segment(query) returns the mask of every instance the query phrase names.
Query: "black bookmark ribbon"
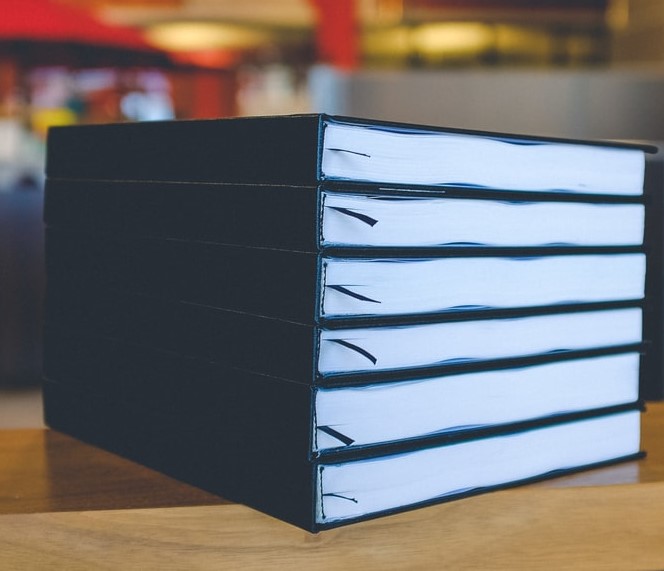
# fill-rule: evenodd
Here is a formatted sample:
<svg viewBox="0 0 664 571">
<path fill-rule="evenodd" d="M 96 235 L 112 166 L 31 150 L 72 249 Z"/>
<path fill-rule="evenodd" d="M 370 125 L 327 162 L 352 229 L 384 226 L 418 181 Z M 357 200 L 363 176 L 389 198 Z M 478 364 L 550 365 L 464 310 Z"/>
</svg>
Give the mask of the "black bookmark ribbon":
<svg viewBox="0 0 664 571">
<path fill-rule="evenodd" d="M 373 227 L 379 221 L 369 216 L 346 208 L 333 206 L 328 206 L 328 207 L 341 213 L 348 216 L 353 217 Z"/>
<path fill-rule="evenodd" d="M 330 497 L 334 497 L 350 501 L 357 504 L 358 500 L 354 498 L 345 496 L 339 494 L 333 493 L 324 493 L 323 496 Z"/>
<path fill-rule="evenodd" d="M 371 155 L 361 152 L 349 150 L 350 149 L 332 148 L 326 147 L 325 150 L 328 151 L 339 152 L 357 155 L 359 156 L 363 156 L 371 159 Z"/>
<path fill-rule="evenodd" d="M 366 350 L 354 344 L 342 339 L 329 339 L 329 341 L 333 342 L 352 350 L 360 354 L 366 358 L 370 361 L 375 365 L 378 359 Z"/>
<path fill-rule="evenodd" d="M 347 446 L 354 444 L 355 440 L 341 433 L 334 429 L 329 426 L 318 426 L 317 429 L 340 441 Z"/>
<path fill-rule="evenodd" d="M 383 303 L 353 291 L 344 286 L 338 285 L 327 285 L 328 288 L 339 292 L 348 296 L 352 297 L 361 301 L 365 301 L 378 304 Z"/>
</svg>

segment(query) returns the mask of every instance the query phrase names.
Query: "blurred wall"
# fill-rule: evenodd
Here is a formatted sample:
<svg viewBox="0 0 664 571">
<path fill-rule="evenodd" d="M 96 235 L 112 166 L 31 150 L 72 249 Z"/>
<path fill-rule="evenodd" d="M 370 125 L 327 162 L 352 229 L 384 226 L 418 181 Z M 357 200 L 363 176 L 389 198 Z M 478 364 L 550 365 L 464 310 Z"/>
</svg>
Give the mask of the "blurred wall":
<svg viewBox="0 0 664 571">
<path fill-rule="evenodd" d="M 18 184 L 10 190 L 0 190 L 0 387 L 35 385 L 41 381 L 41 315 L 44 280 L 43 269 L 43 242 L 42 211 L 43 193 L 40 185 L 30 184 Z"/>
<path fill-rule="evenodd" d="M 663 140 L 664 134 L 664 69 L 625 70 L 607 69 L 561 70 L 426 70 L 339 72 L 326 67 L 317 67 L 309 74 L 313 110 L 345 115 L 474 129 L 569 137 Z"/>
</svg>

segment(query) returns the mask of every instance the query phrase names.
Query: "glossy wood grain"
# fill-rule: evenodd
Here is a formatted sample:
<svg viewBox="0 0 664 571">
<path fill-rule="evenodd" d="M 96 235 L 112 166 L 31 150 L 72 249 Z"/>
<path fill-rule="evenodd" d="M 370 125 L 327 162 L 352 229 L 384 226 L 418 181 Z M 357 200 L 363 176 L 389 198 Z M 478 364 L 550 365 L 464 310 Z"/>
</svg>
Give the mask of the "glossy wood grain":
<svg viewBox="0 0 664 571">
<path fill-rule="evenodd" d="M 69 570 L 142 569 L 424 569 L 589 569 L 644 570 L 664 567 L 664 403 L 653 403 L 643 421 L 643 445 L 650 453 L 645 460 L 444 504 L 340 528 L 313 535 L 238 504 L 200 505 L 217 503 L 221 500 L 51 431 L 14 431 L 0 434 L 0 491 L 2 498 L 0 521 L 0 569 L 65 569 Z M 107 508 L 152 506 L 148 509 L 101 509 L 107 501 Z"/>
<path fill-rule="evenodd" d="M 223 499 L 182 483 L 100 449 L 83 443 L 70 437 L 52 430 L 32 429 L 0 431 L 0 514 L 82 510 L 117 509 L 148 507 L 207 505 L 225 503 Z"/>
<path fill-rule="evenodd" d="M 347 571 L 351 569 L 530 569 L 614 569 L 624 571 L 632 569 L 661 569 L 664 561 L 664 483 L 549 489 L 527 487 L 489 494 L 401 514 L 312 535 L 240 505 L 204 507 L 8 515 L 0 517 L 0 569 L 65 569 L 71 571 L 105 569 L 330 569 Z"/>
</svg>

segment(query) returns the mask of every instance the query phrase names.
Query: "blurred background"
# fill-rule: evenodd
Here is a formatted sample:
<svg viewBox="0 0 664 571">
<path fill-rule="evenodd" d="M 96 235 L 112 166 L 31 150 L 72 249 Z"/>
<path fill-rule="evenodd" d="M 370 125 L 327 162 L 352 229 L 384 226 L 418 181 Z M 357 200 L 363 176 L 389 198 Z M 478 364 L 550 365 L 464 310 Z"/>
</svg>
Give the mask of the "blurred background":
<svg viewBox="0 0 664 571">
<path fill-rule="evenodd" d="M 40 334 L 43 282 L 42 224 L 43 176 L 46 132 L 50 125 L 311 112 L 325 112 L 456 127 L 575 137 L 664 141 L 664 0 L 0 0 L 0 426 L 41 423 L 38 401 L 41 363 Z"/>
</svg>

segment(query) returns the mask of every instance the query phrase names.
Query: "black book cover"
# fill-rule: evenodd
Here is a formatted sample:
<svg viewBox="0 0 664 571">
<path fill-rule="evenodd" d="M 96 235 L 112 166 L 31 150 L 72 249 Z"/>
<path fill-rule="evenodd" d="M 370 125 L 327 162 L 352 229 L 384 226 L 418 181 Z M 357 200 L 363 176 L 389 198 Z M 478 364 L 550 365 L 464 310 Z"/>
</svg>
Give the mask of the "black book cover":
<svg viewBox="0 0 664 571">
<path fill-rule="evenodd" d="M 319 176 L 318 161 L 321 124 L 322 118 L 316 114 L 300 116 L 153 122 L 81 126 L 73 128 L 54 128 L 49 131 L 46 172 L 48 177 L 88 179 L 207 182 L 228 182 L 305 185 L 315 183 Z"/>
<path fill-rule="evenodd" d="M 44 219 L 47 226 L 99 234 L 149 237 L 288 249 L 313 252 L 318 250 L 319 234 L 320 191 L 315 187 L 236 184 L 209 184 L 132 181 L 68 180 L 46 179 Z"/>
</svg>

